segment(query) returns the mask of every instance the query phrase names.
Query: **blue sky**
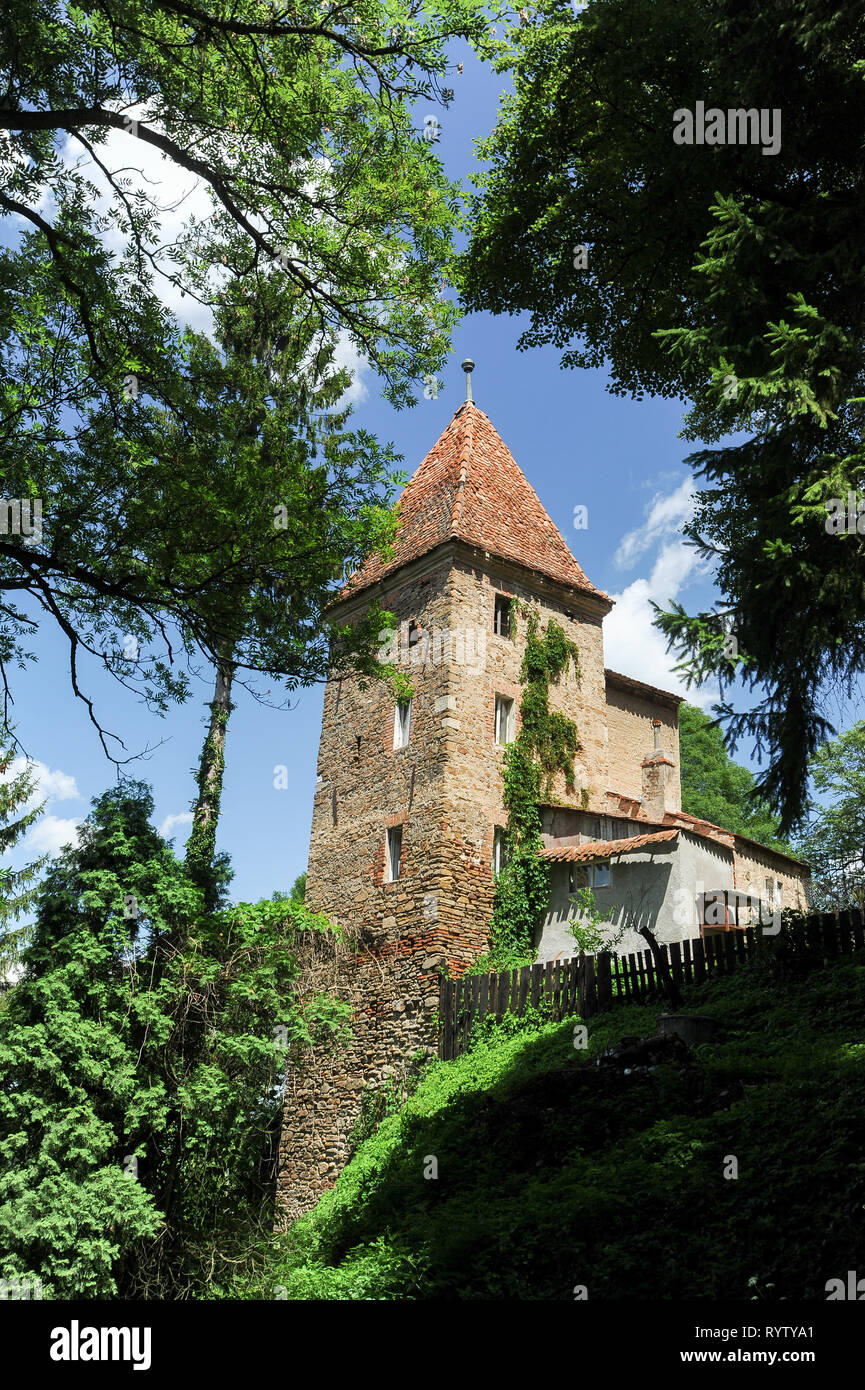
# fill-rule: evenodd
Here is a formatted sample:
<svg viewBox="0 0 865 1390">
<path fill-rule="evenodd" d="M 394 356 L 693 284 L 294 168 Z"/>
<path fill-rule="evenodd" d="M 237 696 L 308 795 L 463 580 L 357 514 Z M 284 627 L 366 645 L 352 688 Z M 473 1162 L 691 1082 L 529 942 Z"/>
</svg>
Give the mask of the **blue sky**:
<svg viewBox="0 0 865 1390">
<path fill-rule="evenodd" d="M 440 395 L 399 413 L 382 400 L 369 371 L 359 377 L 354 423 L 394 442 L 411 473 L 464 399 L 463 357 L 474 359 L 473 397 L 494 423 L 591 580 L 618 600 L 605 628 L 607 666 L 683 694 L 660 635 L 651 627 L 649 601 L 681 600 L 690 611 L 708 607 L 716 596 L 711 581 L 677 531 L 688 514 L 691 472 L 682 462 L 690 447 L 680 438 L 682 404 L 658 400 L 631 401 L 607 394 L 603 372 L 562 372 L 555 349 L 516 351 L 520 320 L 483 314 L 465 318 L 454 333 L 451 362 L 440 375 Z M 289 712 L 263 708 L 241 690 L 229 732 L 219 848 L 230 852 L 236 872 L 231 897 L 249 901 L 288 887 L 306 865 L 322 701 L 320 687 L 298 694 Z M 46 814 L 11 862 L 21 863 L 39 849 L 54 850 L 72 838 L 92 799 L 115 780 L 84 707 L 70 692 L 67 650 L 54 629 L 45 628 L 34 646 L 40 660 L 25 671 L 13 673 L 17 732 L 28 753 L 38 761 Z M 210 674 L 194 684 L 191 699 L 162 718 L 154 717 L 92 664 L 81 669 L 86 688 L 96 701 L 102 724 L 122 737 L 131 754 L 149 746 L 154 751 L 127 769 L 154 786 L 157 822 L 181 849 L 188 833 L 188 818 L 210 689 Z M 451 177 L 465 180 L 476 164 L 472 141 L 492 129 L 502 82 L 466 49 L 453 54 L 465 67 L 451 79 L 457 97 L 448 112 L 436 111 L 442 133 L 437 148 Z M 274 789 L 274 768 L 289 767 L 288 789 Z M 588 529 L 574 530 L 574 507 L 588 508 Z M 713 691 L 689 694 L 692 702 L 709 705 Z M 843 727 L 863 714 L 862 708 L 843 711 Z M 749 750 L 742 746 L 735 756 L 747 762 Z M 418 108 L 420 129 L 427 111 Z"/>
</svg>

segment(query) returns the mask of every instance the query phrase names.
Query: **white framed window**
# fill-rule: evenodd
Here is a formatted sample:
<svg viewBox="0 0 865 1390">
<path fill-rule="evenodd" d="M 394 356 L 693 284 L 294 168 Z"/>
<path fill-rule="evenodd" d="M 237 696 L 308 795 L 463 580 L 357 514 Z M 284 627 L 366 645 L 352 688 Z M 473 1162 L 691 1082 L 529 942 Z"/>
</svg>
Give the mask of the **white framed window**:
<svg viewBox="0 0 865 1390">
<path fill-rule="evenodd" d="M 402 849 L 402 826 L 397 826 L 387 830 L 387 881 L 397 881 L 400 877 L 400 864 Z"/>
<path fill-rule="evenodd" d="M 393 746 L 395 750 L 409 745 L 410 735 L 411 713 L 412 702 L 410 698 L 409 700 L 397 702 L 394 717 L 394 737 Z"/>
<path fill-rule="evenodd" d="M 515 703 L 513 699 L 497 694 L 495 698 L 495 742 L 500 745 L 505 745 L 513 741 L 515 729 Z"/>
<path fill-rule="evenodd" d="M 497 878 L 507 862 L 508 858 L 506 835 L 506 829 L 497 825 L 494 829 L 493 846 L 493 876 Z"/>
<path fill-rule="evenodd" d="M 611 878 L 611 874 L 610 861 L 603 862 L 589 865 L 589 885 L 594 888 L 605 888 L 610 886 Z"/>
</svg>

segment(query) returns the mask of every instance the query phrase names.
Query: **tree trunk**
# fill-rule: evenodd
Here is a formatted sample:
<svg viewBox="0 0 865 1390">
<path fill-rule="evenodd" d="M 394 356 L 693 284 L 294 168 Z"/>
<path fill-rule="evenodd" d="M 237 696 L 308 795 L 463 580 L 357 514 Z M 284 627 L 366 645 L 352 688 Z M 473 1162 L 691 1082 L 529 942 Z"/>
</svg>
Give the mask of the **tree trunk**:
<svg viewBox="0 0 865 1390">
<path fill-rule="evenodd" d="M 675 1010 L 680 1007 L 681 999 L 679 988 L 661 952 L 655 934 L 646 926 L 638 928 L 639 932 L 649 944 L 662 991 L 668 1000 L 671 1008 Z"/>
<path fill-rule="evenodd" d="M 214 696 L 210 706 L 211 715 L 197 774 L 198 796 L 194 811 L 192 832 L 186 847 L 185 863 L 190 878 L 203 889 L 206 911 L 212 912 L 218 906 L 219 887 L 215 873 L 215 850 L 224 774 L 224 754 L 228 722 L 232 709 L 231 692 L 235 668 L 232 659 L 233 648 L 229 648 L 217 661 Z"/>
</svg>

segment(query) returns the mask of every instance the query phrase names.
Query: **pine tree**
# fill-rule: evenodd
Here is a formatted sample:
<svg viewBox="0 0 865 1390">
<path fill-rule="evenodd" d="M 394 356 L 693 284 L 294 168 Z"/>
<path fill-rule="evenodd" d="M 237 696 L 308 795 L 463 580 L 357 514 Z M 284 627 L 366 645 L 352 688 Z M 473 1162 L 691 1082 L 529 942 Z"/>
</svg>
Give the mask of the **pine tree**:
<svg viewBox="0 0 865 1390">
<path fill-rule="evenodd" d="M 30 935 L 30 924 L 18 926 L 12 924 L 35 903 L 38 890 L 36 880 L 48 859 L 47 855 L 20 869 L 0 868 L 0 989 L 8 987 L 11 975 L 20 964 L 22 952 Z M 30 806 L 37 785 L 33 765 L 26 762 L 22 768 L 15 765 L 13 747 L 4 743 L 0 748 L 0 853 L 5 855 L 16 846 L 43 811 L 45 802 Z"/>
</svg>

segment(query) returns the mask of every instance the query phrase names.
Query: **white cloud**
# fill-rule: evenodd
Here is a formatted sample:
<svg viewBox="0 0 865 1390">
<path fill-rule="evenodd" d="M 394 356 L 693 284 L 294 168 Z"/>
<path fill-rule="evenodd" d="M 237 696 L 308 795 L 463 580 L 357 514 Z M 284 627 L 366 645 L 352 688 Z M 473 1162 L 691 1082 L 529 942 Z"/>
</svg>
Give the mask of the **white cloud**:
<svg viewBox="0 0 865 1390">
<path fill-rule="evenodd" d="M 159 834 L 164 838 L 170 838 L 175 827 L 182 825 L 191 824 L 193 820 L 193 816 L 191 812 L 185 812 L 183 813 L 169 814 L 163 820 L 158 828 Z"/>
<path fill-rule="evenodd" d="M 54 801 L 78 800 L 80 796 L 74 776 L 65 773 L 58 769 L 49 769 L 47 765 L 37 760 L 35 764 L 39 783 L 39 796 Z"/>
<path fill-rule="evenodd" d="M 669 495 L 656 494 L 646 508 L 645 520 L 642 526 L 626 534 L 620 543 L 615 559 L 618 566 L 624 568 L 631 566 L 638 558 L 664 539 L 680 533 L 680 528 L 692 515 L 696 493 L 693 478 L 689 476 Z"/>
<path fill-rule="evenodd" d="M 24 848 L 28 853 L 57 855 L 65 845 L 75 845 L 77 841 L 77 831 L 79 822 L 70 818 L 60 818 L 50 814 L 42 817 L 33 825 L 24 842 Z"/>
<path fill-rule="evenodd" d="M 47 764 L 37 759 L 29 760 L 19 755 L 9 762 L 4 772 L 0 773 L 0 782 L 9 782 L 29 768 L 35 779 L 33 790 L 23 809 L 29 809 L 44 801 L 63 801 L 80 799 L 80 794 L 74 777 L 58 769 L 50 769 Z"/>
<path fill-rule="evenodd" d="M 710 574 L 711 564 L 676 531 L 692 510 L 694 491 L 692 480 L 688 479 L 670 494 L 655 497 L 649 507 L 644 527 L 626 534 L 617 551 L 617 562 L 624 565 L 633 563 L 637 557 L 658 546 L 649 577 L 636 579 L 621 592 L 612 596 L 616 606 L 604 622 L 605 663 L 609 668 L 682 696 L 691 703 L 705 708 L 718 698 L 717 690 L 709 686 L 687 689 L 684 680 L 673 669 L 678 660 L 674 652 L 668 652 L 665 637 L 653 624 L 654 614 L 651 603 L 666 607 L 694 582 Z"/>
<path fill-rule="evenodd" d="M 30 760 L 19 756 L 9 762 L 4 772 L 0 773 L 0 781 L 8 782 L 29 768 L 35 779 L 33 790 L 27 800 L 19 806 L 18 813 L 29 811 L 44 802 L 49 806 L 55 802 L 81 799 L 75 778 L 59 769 L 53 769 L 39 759 Z M 48 812 L 39 817 L 13 852 L 13 859 L 22 863 L 47 852 L 55 856 L 66 843 L 76 844 L 77 828 L 80 822 L 73 818 L 62 818 Z"/>
</svg>

